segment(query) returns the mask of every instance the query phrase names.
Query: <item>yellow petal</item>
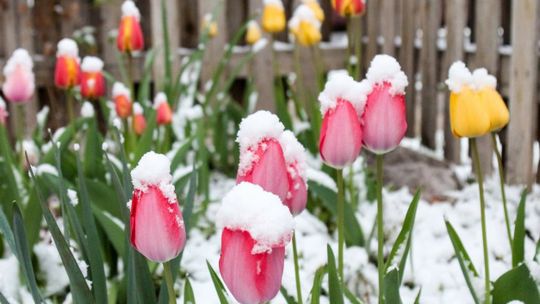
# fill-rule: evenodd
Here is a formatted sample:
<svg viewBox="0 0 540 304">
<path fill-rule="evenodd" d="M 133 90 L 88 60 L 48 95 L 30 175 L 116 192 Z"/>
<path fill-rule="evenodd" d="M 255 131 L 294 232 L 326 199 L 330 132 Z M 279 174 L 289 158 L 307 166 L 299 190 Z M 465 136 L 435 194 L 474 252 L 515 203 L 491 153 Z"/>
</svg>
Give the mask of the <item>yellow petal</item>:
<svg viewBox="0 0 540 304">
<path fill-rule="evenodd" d="M 264 7 L 263 11 L 262 20 L 262 26 L 265 31 L 269 33 L 275 33 L 280 32 L 284 30 L 286 25 L 285 14 L 284 9 L 278 5 L 273 4 L 269 4 Z"/>
<path fill-rule="evenodd" d="M 257 23 L 253 22 L 248 25 L 246 36 L 246 42 L 251 45 L 255 44 L 261 38 L 262 34 L 260 29 Z"/>
<path fill-rule="evenodd" d="M 486 134 L 490 131 L 490 117 L 485 109 L 485 105 L 482 101 L 480 95 L 476 92 L 474 92 L 468 88 L 464 88 L 460 93 L 452 93 L 450 97 L 450 121 L 453 134 L 458 137 L 477 137 Z"/>
<path fill-rule="evenodd" d="M 300 45 L 307 46 L 311 46 L 320 42 L 321 38 L 321 34 L 319 29 L 311 23 L 307 21 L 301 20 L 297 28 L 291 30 L 292 34 L 294 35 L 296 40 Z"/>
<path fill-rule="evenodd" d="M 486 88 L 479 91 L 479 95 L 481 96 L 490 119 L 490 132 L 493 132 L 499 130 L 508 124 L 509 120 L 509 111 L 504 101 L 498 92 L 494 89 Z"/>
</svg>

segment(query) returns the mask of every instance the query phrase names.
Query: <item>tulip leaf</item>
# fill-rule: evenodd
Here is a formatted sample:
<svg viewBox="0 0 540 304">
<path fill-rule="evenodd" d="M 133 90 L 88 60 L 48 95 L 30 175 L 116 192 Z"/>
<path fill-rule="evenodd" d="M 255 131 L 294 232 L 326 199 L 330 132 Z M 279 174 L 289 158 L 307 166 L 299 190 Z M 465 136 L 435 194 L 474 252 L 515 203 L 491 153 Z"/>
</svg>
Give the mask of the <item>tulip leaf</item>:
<svg viewBox="0 0 540 304">
<path fill-rule="evenodd" d="M 291 296 L 283 286 L 280 287 L 280 292 L 283 297 L 285 300 L 287 304 L 297 304 L 294 298 L 294 297 Z"/>
<path fill-rule="evenodd" d="M 400 304 L 402 303 L 399 292 L 400 282 L 400 276 L 398 268 L 393 268 L 388 271 L 384 277 L 384 304 Z"/>
<path fill-rule="evenodd" d="M 220 303 L 221 304 L 227 304 L 229 303 L 227 299 L 226 294 L 225 288 L 219 277 L 211 266 L 209 262 L 207 260 L 207 266 L 212 279 L 212 281 L 219 299 Z"/>
<path fill-rule="evenodd" d="M 120 205 L 117 203 L 118 197 L 110 186 L 106 184 L 101 181 L 90 179 L 86 179 L 85 183 L 87 188 L 88 198 L 92 206 L 95 206 L 109 213 L 115 217 L 120 217 L 121 215 Z M 123 202 L 123 208 L 126 208 L 125 205 L 127 202 Z"/>
<path fill-rule="evenodd" d="M 15 175 L 15 169 L 13 165 L 13 157 L 11 149 L 9 148 L 13 146 L 9 143 L 8 136 L 6 129 L 4 125 L 0 124 L 0 155 L 2 158 L 2 162 L 4 170 L 2 170 L 1 179 L 7 181 L 0 183 L 2 187 L 6 186 L 4 194 L 2 197 L 4 203 L 6 204 L 4 206 L 0 205 L 1 209 L 3 206 L 5 213 L 6 211 L 7 216 L 11 216 L 10 208 L 12 208 L 11 202 L 15 201 L 21 204 L 21 197 L 19 191 L 19 187 Z"/>
<path fill-rule="evenodd" d="M 420 288 L 418 292 L 414 302 L 413 304 L 419 304 L 420 302 L 421 293 L 422 289 Z"/>
<path fill-rule="evenodd" d="M 184 292 L 184 304 L 196 304 L 194 293 L 188 276 L 185 279 Z"/>
<path fill-rule="evenodd" d="M 342 287 L 342 283 L 338 275 L 336 267 L 335 257 L 331 247 L 327 245 L 328 273 L 329 295 L 329 302 L 335 304 L 343 304 L 344 302 Z"/>
<path fill-rule="evenodd" d="M 13 231 L 15 238 L 16 251 L 19 261 L 22 266 L 23 271 L 33 299 L 35 303 L 41 303 L 42 299 L 37 284 L 34 270 L 32 265 L 31 258 L 31 254 L 29 250 L 26 234 L 24 227 L 24 223 L 21 212 L 17 205 L 14 203 L 13 212 Z"/>
<path fill-rule="evenodd" d="M 407 212 L 400 232 L 388 256 L 387 261 L 385 265 L 385 272 L 395 263 L 395 259 L 400 258 L 398 270 L 399 276 L 399 282 L 401 283 L 403 276 L 406 264 L 407 257 L 410 250 L 412 239 L 412 235 L 416 213 L 420 197 L 420 191 L 417 191 L 409 207 Z M 401 256 L 397 255 L 401 254 Z"/>
<path fill-rule="evenodd" d="M 186 158 L 187 153 L 189 152 L 192 146 L 192 143 L 193 137 L 188 137 L 188 138 L 184 140 L 184 141 L 177 150 L 174 156 L 171 161 L 171 171 L 173 172 L 178 168 L 182 161 L 184 161 Z"/>
<path fill-rule="evenodd" d="M 3 294 L 2 293 L 1 291 L 0 293 L 0 304 L 10 304 Z"/>
<path fill-rule="evenodd" d="M 103 229 L 108 239 L 112 245 L 119 255 L 124 254 L 125 250 L 125 240 L 124 240 L 126 232 L 123 223 L 109 213 L 98 208 L 92 208 L 93 212 L 96 218 L 100 225 Z M 121 222 L 119 224 L 117 220 Z"/>
<path fill-rule="evenodd" d="M 520 201 L 518 206 L 517 211 L 514 229 L 514 235 L 512 241 L 512 266 L 517 267 L 520 263 L 524 261 L 525 239 L 526 235 L 525 230 L 525 216 L 526 198 L 527 194 L 525 190 L 522 192 Z"/>
<path fill-rule="evenodd" d="M 140 80 L 139 88 L 137 96 L 137 100 L 144 105 L 146 105 L 146 103 L 149 99 L 150 90 L 150 86 L 152 78 L 152 70 L 155 60 L 156 50 L 152 48 L 147 51 L 146 53 L 141 82 Z"/>
<path fill-rule="evenodd" d="M 319 304 L 320 302 L 321 288 L 322 281 L 327 271 L 327 266 L 320 266 L 316 271 L 314 276 L 313 283 L 310 293 L 311 297 L 311 304 Z"/>
<path fill-rule="evenodd" d="M 446 227 L 451 241 L 454 248 L 455 254 L 458 260 L 459 264 L 472 297 L 473 297 L 474 303 L 478 304 L 480 303 L 479 298 L 476 292 L 472 283 L 471 277 L 478 277 L 478 273 L 475 268 L 473 263 L 469 255 L 464 247 L 462 242 L 457 233 L 449 221 L 445 220 Z"/>
<path fill-rule="evenodd" d="M 532 277 L 530 271 L 525 264 L 521 264 L 500 276 L 494 283 L 492 292 L 493 298 L 493 304 L 502 304 L 514 301 L 520 301 L 525 304 L 540 304 L 540 296 L 538 286 Z"/>
<path fill-rule="evenodd" d="M 3 236 L 10 249 L 12 252 L 17 253 L 16 245 L 14 236 L 11 227 L 7 218 L 1 207 L 0 210 L 0 232 Z"/>
<path fill-rule="evenodd" d="M 349 290 L 346 284 L 343 284 L 343 289 L 345 297 L 348 299 L 351 304 L 363 304 L 363 302 L 359 299 Z"/>
<path fill-rule="evenodd" d="M 84 171 L 86 176 L 93 177 L 103 176 L 102 155 L 102 138 L 97 127 L 97 121 L 94 117 L 88 120 L 86 134 L 86 138 L 84 156 Z"/>
</svg>

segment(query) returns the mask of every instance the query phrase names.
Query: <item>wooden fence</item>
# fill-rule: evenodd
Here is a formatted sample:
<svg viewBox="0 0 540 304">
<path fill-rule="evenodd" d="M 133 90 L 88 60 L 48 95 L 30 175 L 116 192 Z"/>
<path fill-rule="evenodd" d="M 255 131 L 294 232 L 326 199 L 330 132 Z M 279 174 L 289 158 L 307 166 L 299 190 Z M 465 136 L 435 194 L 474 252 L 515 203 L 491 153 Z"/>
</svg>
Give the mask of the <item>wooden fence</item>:
<svg viewBox="0 0 540 304">
<path fill-rule="evenodd" d="M 444 83 L 449 65 L 456 60 L 464 60 L 472 68 L 485 67 L 499 78 L 499 89 L 508 102 L 511 113 L 511 123 L 502 133 L 508 181 L 512 183 L 530 183 L 533 179 L 533 145 L 537 140 L 538 43 L 540 27 L 540 4 L 535 0 L 369 0 L 367 14 L 353 24 L 362 28 L 364 45 L 362 58 L 363 70 L 376 53 L 386 53 L 398 58 L 411 83 L 407 92 L 409 129 L 408 136 L 419 136 L 425 146 L 435 149 L 439 143 L 440 134 L 444 133 L 444 157 L 451 162 L 461 162 L 460 142 L 451 136 L 446 119 L 448 110 L 447 91 Z M 57 121 L 62 120 L 61 95 L 54 89 L 51 78 L 56 42 L 63 37 L 86 31 L 83 27 L 88 25 L 94 28 L 95 43 L 88 39 L 82 48 L 83 54 L 97 54 L 106 60 L 106 70 L 116 73 L 115 58 L 109 32 L 117 27 L 120 16 L 120 0 L 110 0 L 98 5 L 91 0 L 34 0 L 31 7 L 28 0 L 0 0 L 0 67 L 15 47 L 24 47 L 34 53 L 39 90 L 35 103 L 28 105 L 31 112 L 46 104 L 51 106 Z M 260 11 L 263 0 L 166 0 L 168 25 L 171 30 L 171 45 L 178 46 L 174 62 L 177 66 L 182 55 L 196 47 L 200 21 L 208 12 L 213 12 L 216 5 L 222 5 L 222 9 L 218 10 L 217 21 L 220 34 L 209 43 L 204 60 L 202 82 L 206 80 L 219 59 L 225 44 L 248 17 Z M 250 66 L 240 73 L 239 77 L 253 76 L 259 95 L 259 107 L 273 109 L 272 61 L 278 59 L 281 73 L 285 75 L 294 71 L 292 47 L 286 44 L 287 34 L 280 35 L 281 43 L 274 46 L 275 57 L 269 46 L 258 53 Z M 324 42 L 319 46 L 326 70 L 344 68 L 346 59 L 346 44 L 337 38 L 344 29 L 344 20 L 332 13 L 330 0 L 322 0 L 321 4 L 327 17 L 323 24 Z M 137 0 L 137 4 L 141 10 L 143 29 L 148 47 L 160 48 L 163 44 L 160 0 Z M 315 83 L 313 53 L 303 48 L 300 55 L 304 80 L 308 83 Z M 491 171 L 492 150 L 489 138 L 481 138 L 479 144 L 484 169 Z M 232 67 L 244 56 L 246 51 L 239 47 L 231 61 Z M 301 0 L 285 0 L 288 16 Z M 155 72 L 164 70 L 162 60 L 156 60 Z M 33 116 L 29 114 L 28 125 L 34 124 Z M 139 72 L 143 61 L 138 60 Z"/>
</svg>

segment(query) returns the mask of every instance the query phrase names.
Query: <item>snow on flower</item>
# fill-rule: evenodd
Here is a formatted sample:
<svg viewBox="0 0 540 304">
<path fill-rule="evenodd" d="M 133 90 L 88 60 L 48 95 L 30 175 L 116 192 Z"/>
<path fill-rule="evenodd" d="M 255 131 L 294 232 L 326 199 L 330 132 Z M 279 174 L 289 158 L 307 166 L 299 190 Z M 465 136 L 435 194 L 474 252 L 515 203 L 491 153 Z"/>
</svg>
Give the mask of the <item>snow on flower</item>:
<svg viewBox="0 0 540 304">
<path fill-rule="evenodd" d="M 390 88 L 389 93 L 392 95 L 403 95 L 408 84 L 407 76 L 405 74 L 401 69 L 400 65 L 396 59 L 388 55 L 376 55 L 371 62 L 368 70 L 366 74 L 366 79 L 373 85 L 381 85 L 386 82 L 390 84 Z"/>
<path fill-rule="evenodd" d="M 366 81 L 358 82 L 346 74 L 340 73 L 334 73 L 325 85 L 324 90 L 320 93 L 318 98 L 321 105 L 321 112 L 324 116 L 326 112 L 336 107 L 339 99 L 343 99 L 351 103 L 354 107 L 359 116 L 363 113 L 367 96 L 371 90 L 371 86 Z"/>
</svg>

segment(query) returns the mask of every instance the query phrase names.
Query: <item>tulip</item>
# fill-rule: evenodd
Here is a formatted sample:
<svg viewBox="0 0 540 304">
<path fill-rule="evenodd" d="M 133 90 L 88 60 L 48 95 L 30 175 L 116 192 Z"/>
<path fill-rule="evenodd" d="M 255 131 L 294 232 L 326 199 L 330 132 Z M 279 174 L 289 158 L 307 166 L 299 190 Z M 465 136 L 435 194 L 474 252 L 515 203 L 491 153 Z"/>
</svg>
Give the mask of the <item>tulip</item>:
<svg viewBox="0 0 540 304">
<path fill-rule="evenodd" d="M 262 35 L 261 30 L 257 22 L 252 20 L 248 23 L 247 27 L 246 38 L 246 43 L 250 45 L 253 45 L 261 39 Z"/>
<path fill-rule="evenodd" d="M 139 103 L 135 103 L 133 106 L 133 115 L 134 113 L 133 120 L 133 127 L 135 134 L 139 136 L 142 135 L 146 128 L 146 120 L 143 114 L 143 110 Z"/>
<path fill-rule="evenodd" d="M 130 0 L 126 0 L 122 5 L 122 16 L 119 28 L 117 39 L 117 46 L 121 53 L 122 52 L 129 53 L 143 50 L 144 46 L 144 39 L 141 28 L 140 21 L 140 13 L 134 2 Z"/>
<path fill-rule="evenodd" d="M 269 33 L 276 33 L 280 32 L 284 30 L 286 25 L 286 21 L 285 12 L 283 4 L 281 0 L 264 0 L 264 6 L 262 16 L 262 26 L 265 31 Z"/>
<path fill-rule="evenodd" d="M 318 1 L 316 0 L 303 0 L 303 3 L 309 7 L 312 11 L 319 22 L 323 22 L 325 17 L 324 14 L 324 12 L 321 7 Z"/>
<path fill-rule="evenodd" d="M 364 13 L 365 9 L 365 0 L 332 0 L 332 5 L 336 12 L 342 16 L 354 16 L 361 15 Z"/>
<path fill-rule="evenodd" d="M 285 247 L 290 240 L 294 226 L 293 217 L 277 196 L 265 191 L 259 186 L 248 183 L 241 183 L 233 188 L 223 199 L 222 205 L 217 216 L 217 225 L 223 228 L 221 243 L 221 253 L 219 263 L 219 268 L 224 282 L 237 301 L 243 304 L 253 304 L 264 303 L 274 298 L 280 289 L 284 265 Z"/>
<path fill-rule="evenodd" d="M 2 87 L 2 90 L 7 100 L 14 103 L 22 103 L 30 100 L 35 90 L 35 82 L 34 75 L 32 70 L 33 66 L 33 62 L 28 52 L 24 49 L 17 49 L 12 54 L 3 70 L 5 81 Z"/>
<path fill-rule="evenodd" d="M 210 38 L 217 36 L 218 32 L 218 27 L 216 22 L 213 18 L 211 14 L 208 14 L 204 16 L 203 20 L 202 27 L 206 33 L 207 33 Z"/>
<path fill-rule="evenodd" d="M 405 99 L 405 89 L 408 83 L 406 75 L 402 72 L 399 64 L 393 57 L 386 55 L 376 55 L 372 62 L 366 76 L 367 80 L 371 85 L 372 89 L 367 98 L 365 109 L 362 117 L 363 129 L 363 144 L 369 150 L 377 154 L 384 154 L 396 148 L 404 137 L 407 129 Z"/>
<path fill-rule="evenodd" d="M 341 169 L 355 161 L 359 154 L 361 149 L 362 139 L 362 130 L 359 117 L 363 112 L 366 97 L 369 87 L 365 82 L 359 83 L 353 80 L 351 77 L 343 75 L 337 75 L 327 82 L 324 89 L 319 96 L 323 118 L 319 142 L 319 148 L 320 154 L 324 162 L 328 165 L 335 168 Z"/>
<path fill-rule="evenodd" d="M 487 70 L 483 68 L 475 70 L 472 74 L 473 85 L 477 91 L 480 99 L 483 103 L 490 119 L 490 127 L 489 132 L 494 132 L 500 130 L 509 123 L 509 111 L 500 94 L 496 90 L 497 81 L 495 77 L 488 74 Z"/>
<path fill-rule="evenodd" d="M 126 86 L 119 82 L 115 82 L 113 86 L 112 94 L 116 112 L 119 117 L 124 119 L 130 116 L 132 111 L 132 104 L 130 95 L 131 95 L 129 90 Z"/>
<path fill-rule="evenodd" d="M 184 223 L 172 182 L 172 177 L 170 173 L 170 161 L 165 155 L 149 152 L 142 157 L 137 166 L 132 170 L 131 174 L 134 190 L 130 208 L 130 240 L 133 247 L 148 259 L 157 262 L 165 262 L 177 257 L 184 246 L 186 238 Z"/>
<path fill-rule="evenodd" d="M 9 115 L 6 106 L 5 102 L 0 96 L 0 124 L 1 124 L 5 126 L 7 118 Z"/>
<path fill-rule="evenodd" d="M 259 185 L 265 190 L 275 194 L 284 202 L 288 193 L 287 167 L 282 147 L 279 142 L 279 138 L 285 128 L 277 116 L 267 111 L 258 111 L 242 120 L 238 133 L 237 141 L 240 145 L 240 162 L 237 175 L 237 183 L 248 182 Z"/>
<path fill-rule="evenodd" d="M 291 131 L 287 130 L 282 133 L 279 139 L 281 146 L 283 147 L 284 155 L 287 167 L 288 183 L 288 191 L 285 199 L 283 202 L 289 209 L 291 213 L 295 216 L 301 213 L 305 209 L 307 201 L 307 185 L 305 173 L 306 165 L 305 149 L 298 141 L 294 134 Z"/>
<path fill-rule="evenodd" d="M 104 65 L 102 60 L 96 57 L 88 56 L 83 59 L 81 66 L 82 73 L 81 78 L 81 94 L 84 98 L 91 99 L 98 99 L 105 95 L 105 79 L 102 72 L 103 66 Z"/>
<path fill-rule="evenodd" d="M 320 30 L 321 23 L 316 17 L 312 9 L 311 9 L 306 5 L 302 3 L 295 11 L 293 16 L 289 22 L 288 26 L 292 35 L 291 37 L 301 45 L 306 46 L 311 46 L 316 44 L 320 42 L 322 36 Z"/>
<path fill-rule="evenodd" d="M 166 125 L 171 123 L 172 119 L 172 111 L 167 99 L 166 95 L 161 92 L 156 95 L 156 96 L 154 100 L 154 108 L 156 111 L 156 118 L 158 125 Z"/>
<path fill-rule="evenodd" d="M 80 80 L 80 59 L 78 55 L 78 48 L 76 43 L 74 40 L 67 38 L 63 38 L 58 44 L 57 48 L 55 72 L 55 85 L 61 89 L 69 89 L 79 84 Z"/>
</svg>

